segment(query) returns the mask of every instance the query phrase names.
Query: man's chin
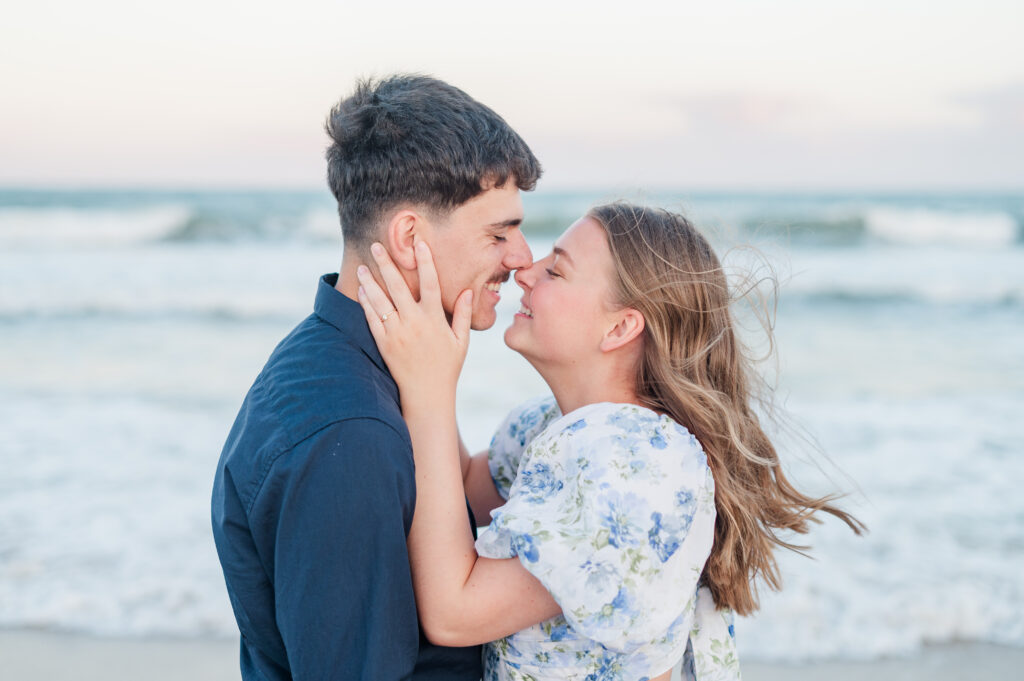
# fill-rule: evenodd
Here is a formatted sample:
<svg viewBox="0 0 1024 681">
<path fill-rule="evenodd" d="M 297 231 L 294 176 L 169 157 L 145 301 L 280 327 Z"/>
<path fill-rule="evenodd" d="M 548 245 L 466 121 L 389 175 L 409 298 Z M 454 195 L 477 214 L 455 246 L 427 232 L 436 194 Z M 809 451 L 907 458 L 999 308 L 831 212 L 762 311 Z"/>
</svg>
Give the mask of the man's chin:
<svg viewBox="0 0 1024 681">
<path fill-rule="evenodd" d="M 494 309 L 483 311 L 474 311 L 471 321 L 471 329 L 477 331 L 482 331 L 493 327 L 496 322 L 497 316 Z"/>
</svg>

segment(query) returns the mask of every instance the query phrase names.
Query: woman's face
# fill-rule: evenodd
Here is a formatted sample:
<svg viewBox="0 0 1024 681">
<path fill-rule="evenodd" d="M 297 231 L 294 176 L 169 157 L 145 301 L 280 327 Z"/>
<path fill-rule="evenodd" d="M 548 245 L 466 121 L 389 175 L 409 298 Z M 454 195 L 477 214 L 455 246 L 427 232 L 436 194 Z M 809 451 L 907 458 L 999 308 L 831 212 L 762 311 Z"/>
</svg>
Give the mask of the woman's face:
<svg viewBox="0 0 1024 681">
<path fill-rule="evenodd" d="M 527 268 L 518 270 L 515 276 L 516 283 L 523 289 L 520 310 L 505 333 L 505 342 L 511 348 L 519 352 L 536 366 L 577 364 L 584 366 L 600 353 L 599 345 L 605 332 L 614 325 L 611 293 L 614 267 L 604 229 L 591 217 L 583 217 L 567 229 L 555 243 L 552 253 Z"/>
</svg>

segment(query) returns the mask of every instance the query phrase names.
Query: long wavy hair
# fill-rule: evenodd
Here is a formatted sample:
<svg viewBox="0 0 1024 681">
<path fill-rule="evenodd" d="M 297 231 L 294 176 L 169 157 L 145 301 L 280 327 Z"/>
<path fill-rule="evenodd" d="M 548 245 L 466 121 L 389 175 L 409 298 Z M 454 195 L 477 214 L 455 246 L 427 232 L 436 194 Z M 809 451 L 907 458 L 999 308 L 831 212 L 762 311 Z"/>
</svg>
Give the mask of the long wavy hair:
<svg viewBox="0 0 1024 681">
<path fill-rule="evenodd" d="M 645 318 L 642 355 L 636 370 L 636 392 L 645 406 L 669 415 L 691 431 L 706 452 L 715 484 L 716 523 L 713 547 L 702 576 L 719 608 L 729 608 L 744 616 L 759 608 L 756 579 L 760 577 L 774 591 L 782 587 L 774 552 L 776 546 L 801 551 L 807 548 L 787 541 L 779 533 L 806 533 L 815 512 L 833 514 L 860 534 L 865 527 L 855 518 L 833 504 L 837 496 L 811 497 L 798 491 L 783 473 L 776 449 L 765 432 L 753 407 L 771 392 L 736 336 L 731 296 L 725 271 L 706 238 L 685 218 L 672 212 L 615 202 L 594 208 L 587 214 L 602 226 L 607 235 L 617 275 L 614 287 L 618 305 L 638 310 Z"/>
</svg>

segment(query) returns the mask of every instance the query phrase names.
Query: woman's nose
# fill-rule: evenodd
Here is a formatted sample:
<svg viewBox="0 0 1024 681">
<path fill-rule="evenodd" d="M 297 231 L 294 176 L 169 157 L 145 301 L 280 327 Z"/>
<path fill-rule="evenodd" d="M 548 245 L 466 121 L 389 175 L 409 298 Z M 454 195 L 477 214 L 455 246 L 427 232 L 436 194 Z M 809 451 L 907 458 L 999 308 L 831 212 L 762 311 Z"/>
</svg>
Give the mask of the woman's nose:
<svg viewBox="0 0 1024 681">
<path fill-rule="evenodd" d="M 528 267 L 519 269 L 515 272 L 514 279 L 519 286 L 525 290 L 531 288 L 536 279 L 536 271 L 539 260 Z"/>
</svg>

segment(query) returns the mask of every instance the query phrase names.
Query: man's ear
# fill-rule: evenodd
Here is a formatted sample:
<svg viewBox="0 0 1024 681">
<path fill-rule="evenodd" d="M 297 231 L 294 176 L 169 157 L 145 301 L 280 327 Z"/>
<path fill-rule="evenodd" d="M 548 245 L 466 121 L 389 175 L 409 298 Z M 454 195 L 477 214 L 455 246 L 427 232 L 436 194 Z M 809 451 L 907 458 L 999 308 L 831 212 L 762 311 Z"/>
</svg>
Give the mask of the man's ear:
<svg viewBox="0 0 1024 681">
<path fill-rule="evenodd" d="M 408 271 L 416 270 L 416 261 L 414 247 L 417 238 L 422 238 L 421 232 L 424 225 L 422 216 L 412 210 L 405 209 L 397 212 L 391 219 L 387 226 L 385 233 L 385 246 L 395 264 L 399 267 Z"/>
<path fill-rule="evenodd" d="M 599 348 L 603 352 L 609 352 L 625 346 L 641 335 L 645 327 L 645 319 L 640 312 L 632 308 L 625 308 L 615 313 L 614 324 L 605 334 L 601 341 Z"/>
</svg>

